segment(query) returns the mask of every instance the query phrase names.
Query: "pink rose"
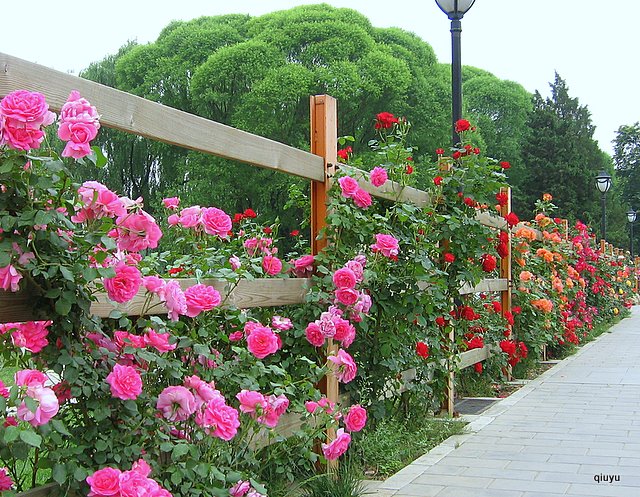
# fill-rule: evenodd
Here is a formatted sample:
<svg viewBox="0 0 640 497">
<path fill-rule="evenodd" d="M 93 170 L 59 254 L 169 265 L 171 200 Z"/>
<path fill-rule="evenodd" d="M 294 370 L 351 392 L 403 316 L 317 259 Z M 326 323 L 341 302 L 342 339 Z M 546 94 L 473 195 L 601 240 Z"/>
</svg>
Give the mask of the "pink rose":
<svg viewBox="0 0 640 497">
<path fill-rule="evenodd" d="M 179 207 L 180 201 L 181 200 L 177 197 L 171 197 L 167 198 L 164 198 L 162 201 L 164 207 L 170 210 L 175 210 Z"/>
<path fill-rule="evenodd" d="M 2 380 L 0 380 L 0 396 L 6 399 L 10 397 L 10 392 Z"/>
<path fill-rule="evenodd" d="M 163 292 L 165 284 L 165 281 L 161 278 L 157 276 L 146 276 L 142 278 L 142 284 L 148 292 L 156 294 L 162 297 Z"/>
<path fill-rule="evenodd" d="M 270 255 L 264 255 L 262 262 L 262 266 L 266 274 L 270 276 L 274 276 L 280 273 L 282 269 L 282 262 L 277 257 Z"/>
<path fill-rule="evenodd" d="M 0 144 L 7 144 L 10 148 L 27 151 L 39 148 L 46 134 L 39 129 L 35 129 L 9 119 L 6 119 L 0 131 Z"/>
<path fill-rule="evenodd" d="M 359 292 L 351 288 L 338 288 L 335 292 L 336 299 L 341 303 L 346 306 L 352 306 L 358 301 L 360 294 Z"/>
<path fill-rule="evenodd" d="M 241 262 L 239 258 L 236 256 L 234 255 L 229 258 L 229 262 L 233 270 L 236 271 L 241 267 Z"/>
<path fill-rule="evenodd" d="M 325 337 L 320 327 L 316 322 L 313 322 L 308 324 L 305 331 L 305 335 L 307 339 L 313 346 L 318 347 L 323 346 L 325 342 Z"/>
<path fill-rule="evenodd" d="M 71 157 L 77 159 L 84 157 L 92 152 L 90 143 L 97 135 L 98 128 L 93 124 L 82 122 L 62 122 L 58 129 L 58 137 L 67 143 L 61 154 L 62 157 Z"/>
<path fill-rule="evenodd" d="M 142 380 L 140 375 L 134 367 L 126 366 L 120 364 L 116 364 L 111 372 L 106 379 L 107 383 L 109 383 L 112 396 L 124 400 L 135 400 L 142 391 Z"/>
<path fill-rule="evenodd" d="M 96 471 L 91 475 L 86 478 L 86 480 L 90 487 L 89 497 L 106 497 L 119 495 L 120 489 L 120 480 L 121 471 L 118 469 L 107 467 Z"/>
<path fill-rule="evenodd" d="M 344 348 L 348 348 L 351 344 L 355 338 L 356 333 L 355 328 L 349 321 L 345 319 L 339 318 L 335 324 L 336 330 L 334 337 L 335 340 L 340 341 Z"/>
<path fill-rule="evenodd" d="M 304 255 L 298 259 L 291 261 L 293 266 L 292 270 L 296 277 L 302 278 L 311 276 L 313 272 L 314 266 L 314 255 Z"/>
<path fill-rule="evenodd" d="M 388 179 L 387 173 L 385 169 L 381 167 L 375 167 L 370 174 L 370 181 L 373 186 L 378 187 L 382 186 Z"/>
<path fill-rule="evenodd" d="M 42 387 L 48 379 L 46 375 L 40 371 L 36 370 L 26 369 L 25 370 L 21 370 L 15 373 L 14 378 L 15 384 L 19 386 L 34 387 L 38 386 Z"/>
<path fill-rule="evenodd" d="M 165 284 L 164 291 L 164 296 L 165 306 L 167 307 L 170 320 L 175 321 L 179 320 L 179 315 L 185 315 L 187 311 L 187 304 L 185 295 L 177 281 L 169 281 Z"/>
<path fill-rule="evenodd" d="M 179 222 L 182 227 L 187 228 L 194 228 L 200 225 L 202 208 L 199 206 L 193 206 L 182 210 L 180 214 L 180 218 Z"/>
<path fill-rule="evenodd" d="M 31 321 L 29 322 L 21 323 L 18 329 L 12 333 L 12 340 L 15 346 L 24 348 L 33 353 L 39 353 L 48 343 L 47 336 L 49 332 L 48 327 L 53 323 L 50 321 Z"/>
<path fill-rule="evenodd" d="M 149 248 L 157 248 L 159 239 L 162 237 L 162 233 L 153 217 L 143 210 L 130 214 L 126 214 L 118 217 L 116 221 L 115 236 L 117 244 L 119 249 L 133 252 L 137 252 Z"/>
<path fill-rule="evenodd" d="M 136 471 L 126 471 L 120 475 L 119 481 L 120 489 L 120 497 L 128 497 L 155 496 L 155 493 L 161 489 L 155 481 L 144 476 Z"/>
<path fill-rule="evenodd" d="M 22 276 L 12 265 L 8 265 L 0 268 L 0 289 L 7 291 L 17 292 L 19 289 L 19 282 L 22 278 Z"/>
<path fill-rule="evenodd" d="M 267 404 L 262 415 L 256 419 L 258 422 L 270 428 L 275 428 L 279 421 L 280 416 L 285 412 L 289 405 L 289 401 L 285 395 L 282 394 L 278 396 L 271 395 L 266 398 Z"/>
<path fill-rule="evenodd" d="M 196 410 L 196 401 L 194 396 L 185 386 L 168 386 L 160 394 L 157 401 L 156 408 L 161 411 L 163 416 L 170 421 L 174 422 L 187 420 Z"/>
<path fill-rule="evenodd" d="M 221 439 L 228 441 L 234 438 L 240 425 L 239 419 L 239 415 L 237 410 L 227 405 L 222 397 L 207 401 L 203 411 L 199 413 L 196 418 L 196 423 L 205 428 L 208 433 Z"/>
<path fill-rule="evenodd" d="M 359 188 L 354 195 L 353 198 L 355 205 L 361 208 L 365 209 L 369 207 L 372 203 L 372 199 L 369 193 L 363 189 Z"/>
<path fill-rule="evenodd" d="M 198 284 L 188 288 L 184 291 L 187 307 L 186 315 L 189 317 L 194 317 L 198 315 L 202 312 L 211 310 L 220 305 L 222 299 L 220 293 L 212 286 L 202 284 Z"/>
<path fill-rule="evenodd" d="M 140 459 L 134 463 L 133 464 L 131 470 L 132 471 L 136 472 L 145 477 L 149 476 L 151 472 L 151 468 L 147 462 L 143 459 Z"/>
<path fill-rule="evenodd" d="M 11 490 L 14 484 L 13 480 L 11 478 L 8 473 L 8 469 L 5 467 L 0 468 L 0 492 L 5 492 L 3 491 Z"/>
<path fill-rule="evenodd" d="M 344 383 L 348 383 L 354 379 L 357 373 L 357 367 L 352 357 L 347 352 L 342 349 L 339 349 L 336 355 L 328 356 L 327 360 L 333 363 L 334 367 L 333 366 L 334 373 L 340 382 Z"/>
<path fill-rule="evenodd" d="M 271 323 L 273 328 L 277 329 L 281 331 L 286 331 L 292 328 L 293 324 L 289 318 L 281 317 L 283 316 L 273 315 Z"/>
<path fill-rule="evenodd" d="M 170 351 L 176 348 L 177 344 L 170 344 L 169 340 L 171 336 L 169 333 L 157 333 L 154 329 L 149 329 L 144 336 L 144 341 L 145 345 L 150 346 L 154 348 L 161 353 Z"/>
<path fill-rule="evenodd" d="M 390 257 L 397 256 L 399 252 L 399 247 L 398 240 L 391 235 L 383 234 L 376 234 L 376 243 L 370 246 L 374 252 L 380 252 L 386 257 Z"/>
<path fill-rule="evenodd" d="M 55 114 L 49 111 L 49 107 L 43 94 L 36 92 L 32 92 L 25 90 L 17 90 L 6 95 L 0 102 L 0 113 L 6 119 L 11 120 L 34 129 L 52 124 L 55 119 Z"/>
<path fill-rule="evenodd" d="M 333 277 L 333 281 L 334 285 L 338 288 L 353 288 L 356 286 L 357 280 L 355 273 L 349 268 L 344 267 L 339 269 L 334 273 Z"/>
<path fill-rule="evenodd" d="M 249 481 L 240 480 L 233 486 L 229 489 L 229 493 L 231 497 L 244 497 L 251 488 L 251 485 Z"/>
<path fill-rule="evenodd" d="M 211 235 L 216 235 L 222 238 L 226 238 L 228 236 L 228 232 L 232 230 L 232 222 L 230 216 L 220 209 L 213 207 L 208 208 L 203 208 L 201 211 L 201 222 L 205 232 Z"/>
<path fill-rule="evenodd" d="M 247 345 L 248 349 L 253 355 L 259 359 L 262 359 L 269 355 L 274 353 L 278 350 L 279 344 L 277 336 L 271 328 L 259 325 L 254 327 L 247 337 Z"/>
<path fill-rule="evenodd" d="M 364 427 L 366 423 L 367 419 L 367 412 L 364 408 L 358 405 L 351 406 L 347 415 L 345 416 L 344 421 L 346 429 L 351 432 L 357 432 L 361 431 Z"/>
<path fill-rule="evenodd" d="M 176 214 L 170 214 L 172 215 L 168 216 L 167 221 L 170 226 L 175 226 L 179 224 L 180 224 L 180 216 Z"/>
<path fill-rule="evenodd" d="M 338 429 L 336 434 L 336 438 L 328 444 L 322 444 L 322 450 L 324 455 L 326 459 L 330 460 L 334 460 L 338 458 L 345 453 L 348 448 L 351 441 L 351 436 L 342 429 Z"/>
<path fill-rule="evenodd" d="M 18 406 L 16 415 L 18 419 L 28 422 L 33 426 L 40 426 L 48 423 L 57 413 L 59 409 L 59 403 L 57 397 L 52 389 L 38 385 L 27 387 L 26 395 L 36 401 L 37 405 L 35 412 L 33 412 L 29 409 L 24 401 Z"/>
<path fill-rule="evenodd" d="M 75 123 L 80 122 L 91 124 L 98 128 L 100 127 L 99 122 L 99 116 L 95 107 L 90 104 L 77 90 L 73 90 L 70 94 L 66 102 L 63 106 L 60 113 L 60 120 L 63 122 Z"/>
<path fill-rule="evenodd" d="M 247 414 L 255 414 L 257 410 L 261 411 L 267 407 L 267 402 L 263 394 L 257 391 L 253 391 L 242 389 L 236 396 L 236 397 L 240 403 L 240 411 Z"/>
<path fill-rule="evenodd" d="M 229 335 L 229 340 L 232 342 L 236 342 L 241 341 L 244 337 L 244 333 L 241 331 L 237 331 L 232 333 Z"/>
<path fill-rule="evenodd" d="M 103 283 L 108 295 L 109 299 L 115 302 L 122 303 L 128 302 L 136 296 L 142 284 L 142 277 L 140 271 L 135 267 L 127 265 L 123 263 L 119 263 L 115 268 L 116 275 L 111 278 L 104 278 Z"/>
<path fill-rule="evenodd" d="M 103 217 L 116 217 L 126 215 L 126 207 L 122 199 L 116 194 L 100 183 L 95 181 L 86 181 L 82 185 L 78 190 L 79 200 L 84 204 L 80 207 L 76 207 L 76 214 L 70 218 L 73 222 L 80 223 L 90 220 L 99 219 Z"/>
<path fill-rule="evenodd" d="M 338 182 L 341 189 L 341 193 L 343 197 L 347 198 L 351 198 L 355 195 L 359 188 L 357 180 L 348 176 L 343 177 L 339 178 Z"/>
<path fill-rule="evenodd" d="M 364 268 L 361 263 L 354 260 L 351 260 L 346 263 L 345 267 L 351 270 L 354 274 L 356 278 L 356 282 L 359 283 L 363 281 L 364 272 Z"/>
</svg>

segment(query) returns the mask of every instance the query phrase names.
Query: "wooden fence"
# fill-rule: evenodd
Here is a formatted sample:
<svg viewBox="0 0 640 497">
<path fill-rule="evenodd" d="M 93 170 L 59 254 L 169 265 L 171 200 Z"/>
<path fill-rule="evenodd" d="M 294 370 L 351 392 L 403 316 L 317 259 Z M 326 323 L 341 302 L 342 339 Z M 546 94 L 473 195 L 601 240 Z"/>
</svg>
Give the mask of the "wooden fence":
<svg viewBox="0 0 640 497">
<path fill-rule="evenodd" d="M 325 248 L 327 241 L 316 237 L 325 224 L 328 194 L 334 169 L 340 168 L 356 179 L 361 187 L 376 197 L 409 202 L 419 206 L 430 205 L 429 195 L 423 191 L 388 181 L 380 188 L 370 186 L 369 173 L 337 162 L 337 104 L 335 99 L 326 95 L 310 96 L 310 152 L 305 151 L 184 112 L 99 84 L 0 53 L 0 98 L 15 90 L 24 89 L 42 92 L 53 110 L 59 111 L 72 90 L 77 90 L 100 110 L 101 125 L 166 143 L 301 177 L 311 181 L 311 253 L 316 254 Z M 259 279 L 251 281 L 243 281 L 230 292 L 228 303 L 241 308 L 279 306 L 303 303 L 310 282 L 305 279 Z M 28 288 L 16 293 L 0 292 L 0 322 L 24 321 L 43 318 L 35 314 L 30 303 L 30 293 Z M 480 292 L 500 292 L 504 312 L 511 309 L 511 257 L 506 257 L 500 265 L 500 278 L 483 280 L 477 286 L 465 285 L 459 290 L 462 295 Z M 450 373 L 448 381 L 447 409 L 452 415 L 454 394 L 453 370 L 470 366 L 489 357 L 490 349 L 486 347 L 465 352 L 448 358 Z M 119 306 L 100 294 L 91 311 L 97 316 L 107 317 L 114 308 L 130 315 L 139 315 L 146 297 L 143 289 L 131 302 Z M 505 219 L 485 212 L 478 212 L 477 218 L 483 225 L 509 232 Z M 326 394 L 330 400 L 337 401 L 339 395 L 338 380 L 331 374 L 327 377 Z M 229 290 L 225 283 L 206 280 L 225 295 Z M 500 214 L 505 216 L 510 210 L 510 193 L 509 201 Z M 155 313 L 165 313 L 163 306 L 154 306 Z M 194 280 L 180 280 L 185 287 L 193 284 Z"/>
</svg>

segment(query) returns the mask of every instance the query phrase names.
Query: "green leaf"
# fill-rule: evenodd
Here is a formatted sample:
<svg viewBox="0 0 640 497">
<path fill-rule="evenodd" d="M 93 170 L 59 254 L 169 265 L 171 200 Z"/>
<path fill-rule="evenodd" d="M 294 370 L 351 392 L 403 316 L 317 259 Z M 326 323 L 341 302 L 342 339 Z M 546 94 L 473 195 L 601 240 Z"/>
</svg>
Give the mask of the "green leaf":
<svg viewBox="0 0 640 497">
<path fill-rule="evenodd" d="M 96 167 L 101 168 L 107 165 L 108 161 L 107 157 L 104 154 L 102 150 L 99 146 L 92 146 L 91 148 L 93 152 L 92 154 L 88 156 L 89 160 L 94 163 Z"/>
<path fill-rule="evenodd" d="M 64 316 L 68 315 L 71 309 L 71 303 L 66 300 L 60 299 L 56 301 L 55 308 L 56 312 L 60 315 Z"/>
<path fill-rule="evenodd" d="M 4 441 L 8 444 L 14 441 L 18 438 L 20 431 L 18 427 L 16 426 L 8 426 L 5 430 L 4 437 Z"/>
<path fill-rule="evenodd" d="M 75 278 L 72 272 L 67 268 L 63 266 L 60 266 L 60 271 L 64 278 L 69 281 L 74 282 Z"/>
<path fill-rule="evenodd" d="M 19 436 L 22 441 L 31 446 L 39 448 L 42 442 L 42 437 L 38 434 L 32 431 L 25 430 L 20 432 Z"/>
<path fill-rule="evenodd" d="M 67 480 L 67 474 L 66 465 L 57 463 L 53 468 L 52 472 L 52 476 L 54 480 L 61 485 Z"/>
<path fill-rule="evenodd" d="M 66 428 L 64 424 L 61 420 L 53 419 L 51 422 L 52 427 L 59 433 L 64 435 L 71 436 L 71 434 Z"/>
<path fill-rule="evenodd" d="M 187 444 L 181 444 L 174 446 L 174 447 L 172 451 L 172 460 L 176 461 L 177 460 L 181 457 L 185 455 L 189 452 L 189 445 Z"/>
</svg>

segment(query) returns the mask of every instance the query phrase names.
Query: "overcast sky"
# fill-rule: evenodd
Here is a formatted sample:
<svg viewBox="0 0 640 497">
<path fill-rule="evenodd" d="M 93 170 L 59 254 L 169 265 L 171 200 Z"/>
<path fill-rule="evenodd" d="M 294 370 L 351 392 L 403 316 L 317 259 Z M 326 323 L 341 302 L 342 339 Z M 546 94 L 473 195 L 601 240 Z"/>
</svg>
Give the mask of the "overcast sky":
<svg viewBox="0 0 640 497">
<path fill-rule="evenodd" d="M 487 70 L 500 78 L 516 81 L 532 92 L 537 89 L 546 97 L 556 70 L 568 83 L 570 95 L 589 107 L 596 129 L 595 136 L 602 149 L 610 153 L 617 128 L 640 120 L 640 100 L 635 95 L 640 73 L 638 55 L 637 24 L 640 19 L 640 1 L 625 1 L 623 10 L 601 0 L 477 0 L 462 22 L 462 62 Z M 15 2 L 3 6 L 3 20 L 0 29 L 0 51 L 63 71 L 76 72 L 112 53 L 129 40 L 145 43 L 154 41 L 162 28 L 172 20 L 188 20 L 199 16 L 232 13 L 245 13 L 255 16 L 304 4 L 321 3 L 316 1 L 268 0 L 179 0 L 110 0 L 106 2 L 79 2 L 67 0 L 30 0 L 28 15 L 18 12 L 12 16 L 12 9 L 23 11 Z M 328 0 L 332 6 L 353 8 L 368 17 L 374 26 L 383 27 L 396 26 L 415 33 L 430 44 L 441 62 L 451 62 L 449 22 L 433 0 Z"/>
</svg>

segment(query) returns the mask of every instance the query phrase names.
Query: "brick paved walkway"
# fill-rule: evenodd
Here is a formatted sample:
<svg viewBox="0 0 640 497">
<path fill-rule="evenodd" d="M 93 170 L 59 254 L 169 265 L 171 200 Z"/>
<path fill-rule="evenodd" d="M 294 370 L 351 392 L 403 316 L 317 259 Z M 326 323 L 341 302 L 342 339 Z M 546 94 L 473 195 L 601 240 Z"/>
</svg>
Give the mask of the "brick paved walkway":
<svg viewBox="0 0 640 497">
<path fill-rule="evenodd" d="M 481 415 L 472 417 L 468 433 L 451 438 L 381 484 L 373 495 L 380 497 L 537 497 L 575 496 L 640 497 L 640 309 L 638 305 L 633 311 L 632 317 L 624 320 L 595 341 L 586 345 L 575 355 L 561 362 L 507 398 L 495 404 Z"/>
</svg>

